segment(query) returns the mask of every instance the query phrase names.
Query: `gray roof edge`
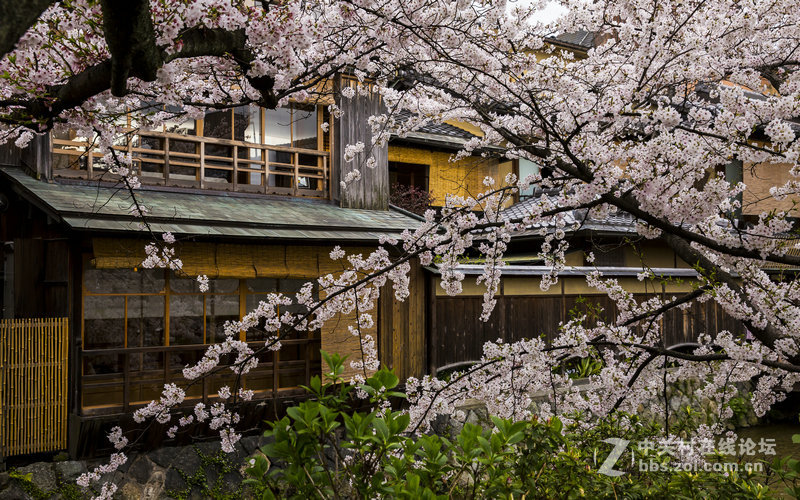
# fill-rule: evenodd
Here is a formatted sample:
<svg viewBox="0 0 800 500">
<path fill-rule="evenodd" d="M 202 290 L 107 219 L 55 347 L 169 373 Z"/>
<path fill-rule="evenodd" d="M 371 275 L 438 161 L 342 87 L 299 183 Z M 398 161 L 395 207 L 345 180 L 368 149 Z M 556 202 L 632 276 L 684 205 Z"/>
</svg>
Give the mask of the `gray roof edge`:
<svg viewBox="0 0 800 500">
<path fill-rule="evenodd" d="M 311 221 L 307 224 L 279 224 L 252 222 L 234 220 L 171 218 L 155 215 L 149 216 L 149 222 L 154 225 L 169 226 L 202 226 L 208 229 L 207 233 L 191 233 L 222 236 L 224 232 L 237 236 L 248 233 L 286 232 L 318 234 L 320 238 L 333 238 L 337 233 L 363 234 L 363 241 L 377 240 L 381 234 L 400 235 L 404 229 L 413 229 L 419 224 L 420 218 L 395 207 L 381 212 L 386 214 L 376 218 L 360 217 L 359 223 L 348 224 L 346 216 L 348 210 L 353 210 L 354 213 L 377 212 L 352 209 L 343 209 L 337 206 L 327 205 L 338 212 L 331 217 L 344 217 L 341 225 L 331 225 L 322 220 Z M 52 183 L 29 177 L 19 168 L 0 168 L 3 177 L 9 179 L 8 186 L 50 217 L 65 223 L 71 228 L 77 230 L 102 230 L 102 226 L 115 226 L 116 230 L 138 232 L 135 226 L 139 219 L 133 216 L 121 213 L 106 213 L 88 212 L 78 205 L 68 208 L 53 203 L 47 196 L 59 187 Z M 71 185 L 63 185 L 64 189 L 70 189 Z M 297 203 L 304 203 L 308 201 L 300 199 Z M 90 221 L 97 221 L 93 228 Z M 295 200 L 288 199 L 283 202 Z"/>
<path fill-rule="evenodd" d="M 599 271 L 606 276 L 619 276 L 623 277 L 630 276 L 635 277 L 644 272 L 651 272 L 656 276 L 685 277 L 698 277 L 699 275 L 696 270 L 688 268 L 654 268 L 646 269 L 635 267 L 603 267 L 581 266 L 568 266 L 558 273 L 561 276 L 585 276 L 595 271 Z M 502 275 L 531 276 L 540 276 L 550 273 L 552 268 L 548 266 L 506 265 L 501 268 Z M 455 268 L 466 275 L 476 275 L 483 273 L 483 265 L 463 264 Z M 430 266 L 425 266 L 426 270 L 435 274 L 441 274 L 437 268 Z"/>
</svg>

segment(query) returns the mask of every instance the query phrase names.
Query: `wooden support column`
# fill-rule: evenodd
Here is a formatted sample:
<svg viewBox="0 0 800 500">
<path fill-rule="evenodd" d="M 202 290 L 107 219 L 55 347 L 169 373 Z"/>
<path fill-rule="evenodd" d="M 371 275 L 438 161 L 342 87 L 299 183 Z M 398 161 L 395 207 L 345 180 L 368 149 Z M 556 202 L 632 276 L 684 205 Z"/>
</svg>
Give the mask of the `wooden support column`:
<svg viewBox="0 0 800 500">
<path fill-rule="evenodd" d="M 163 174 L 165 183 L 165 186 L 169 181 L 170 157 L 170 141 L 169 137 L 164 137 L 164 170 Z"/>
<path fill-rule="evenodd" d="M 232 179 L 233 191 L 237 191 L 238 183 L 238 146 L 234 144 L 233 149 L 233 155 L 232 162 L 233 166 Z"/>
<path fill-rule="evenodd" d="M 199 173 L 199 179 L 200 187 L 203 188 L 205 187 L 205 142 L 200 142 L 199 147 L 200 160 Z"/>
<path fill-rule="evenodd" d="M 438 365 L 438 349 L 439 341 L 438 337 L 436 312 L 436 276 L 429 273 L 425 273 L 425 286 L 427 317 L 427 335 L 428 339 L 427 346 L 427 358 L 428 374 L 433 375 Z"/>
</svg>

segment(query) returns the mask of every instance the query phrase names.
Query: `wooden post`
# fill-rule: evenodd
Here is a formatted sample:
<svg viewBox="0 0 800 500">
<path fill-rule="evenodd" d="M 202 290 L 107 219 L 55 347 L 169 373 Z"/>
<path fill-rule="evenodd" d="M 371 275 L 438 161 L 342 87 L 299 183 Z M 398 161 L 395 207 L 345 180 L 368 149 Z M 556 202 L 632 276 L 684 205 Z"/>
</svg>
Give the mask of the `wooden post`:
<svg viewBox="0 0 800 500">
<path fill-rule="evenodd" d="M 164 170 L 163 174 L 165 183 L 167 186 L 169 179 L 169 174 L 170 164 L 169 166 L 170 158 L 170 141 L 169 137 L 164 137 Z"/>
<path fill-rule="evenodd" d="M 93 155 L 91 149 L 91 144 L 87 143 L 86 147 L 87 161 L 87 178 L 92 180 L 93 176 Z"/>
<path fill-rule="evenodd" d="M 328 163 L 328 159 L 327 155 L 322 155 L 323 175 L 323 184 L 322 188 L 323 192 L 323 197 L 330 199 L 331 197 L 331 191 L 329 188 Z"/>
<path fill-rule="evenodd" d="M 294 171 L 293 180 L 293 195 L 296 196 L 298 195 L 299 171 L 299 153 L 292 153 Z"/>
<path fill-rule="evenodd" d="M 269 150 L 265 148 L 266 149 L 262 149 L 262 158 L 264 162 L 263 192 L 265 194 L 269 192 L 270 175 L 271 175 L 270 169 L 269 154 Z"/>
<path fill-rule="evenodd" d="M 205 164 L 204 166 L 205 160 L 205 142 L 201 141 L 199 145 L 200 149 L 200 156 L 199 177 L 199 181 L 201 189 L 205 187 Z"/>
<path fill-rule="evenodd" d="M 233 149 L 233 159 L 232 157 L 233 168 L 232 179 L 233 191 L 237 191 L 238 183 L 238 146 L 234 144 Z"/>
</svg>

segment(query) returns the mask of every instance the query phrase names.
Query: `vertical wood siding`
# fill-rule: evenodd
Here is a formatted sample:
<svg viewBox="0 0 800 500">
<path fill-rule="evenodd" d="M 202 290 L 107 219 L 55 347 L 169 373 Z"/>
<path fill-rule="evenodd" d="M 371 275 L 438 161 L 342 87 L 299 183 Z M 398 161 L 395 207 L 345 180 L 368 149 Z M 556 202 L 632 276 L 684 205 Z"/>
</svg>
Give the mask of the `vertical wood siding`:
<svg viewBox="0 0 800 500">
<path fill-rule="evenodd" d="M 599 318 L 608 321 L 616 316 L 617 310 L 613 301 L 606 296 L 590 296 L 562 295 L 540 296 L 497 296 L 497 305 L 488 322 L 481 322 L 479 318 L 482 308 L 482 297 L 436 297 L 433 305 L 435 312 L 431 318 L 430 353 L 431 359 L 430 370 L 451 364 L 479 360 L 486 342 L 502 339 L 507 343 L 541 336 L 550 344 L 556 335 L 561 322 L 571 319 L 573 314 L 586 314 L 600 306 Z M 727 314 L 713 300 L 703 303 L 694 302 L 687 310 L 674 309 L 663 316 L 663 329 L 667 346 L 696 342 L 699 334 L 706 333 L 713 335 L 725 329 L 736 335 L 744 335 L 744 328 L 742 324 Z M 586 325 L 590 326 L 598 320 L 589 313 Z M 645 295 L 636 294 L 635 299 L 642 301 Z"/>
<path fill-rule="evenodd" d="M 425 278 L 418 261 L 413 261 L 410 272 L 409 297 L 402 302 L 395 300 L 391 283 L 387 283 L 382 289 L 379 301 L 379 357 L 382 363 L 393 370 L 402 381 L 412 376 L 419 377 L 426 373 L 426 357 L 425 316 L 426 312 L 425 295 Z"/>
<path fill-rule="evenodd" d="M 371 91 L 366 96 L 358 92 L 359 88 L 370 87 L 369 83 L 360 83 L 355 79 L 341 76 L 336 78 L 334 87 L 336 95 L 336 103 L 345 112 L 336 122 L 334 127 L 334 147 L 332 181 L 331 187 L 333 198 L 339 200 L 342 207 L 349 208 L 387 210 L 389 200 L 388 149 L 386 145 L 379 147 L 371 147 L 372 132 L 368 120 L 370 116 L 380 114 L 384 108 L 379 96 Z M 353 161 L 347 163 L 342 159 L 347 145 L 353 145 L 359 142 L 364 143 L 364 152 L 357 154 Z M 362 178 L 349 184 L 343 191 L 338 183 L 345 179 L 346 173 L 358 168 Z M 351 87 L 357 91 L 352 99 L 343 98 L 340 92 L 344 87 Z M 376 163 L 374 168 L 366 167 L 365 162 L 371 156 L 375 157 Z"/>
</svg>

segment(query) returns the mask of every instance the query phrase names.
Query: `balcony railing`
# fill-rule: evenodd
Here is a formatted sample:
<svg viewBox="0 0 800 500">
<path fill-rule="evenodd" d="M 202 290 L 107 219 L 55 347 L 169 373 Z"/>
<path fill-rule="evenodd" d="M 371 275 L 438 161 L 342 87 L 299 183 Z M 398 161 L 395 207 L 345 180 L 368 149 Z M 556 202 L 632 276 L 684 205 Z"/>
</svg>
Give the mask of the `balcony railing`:
<svg viewBox="0 0 800 500">
<path fill-rule="evenodd" d="M 126 143 L 115 147 L 119 152 L 132 154 L 134 168 L 143 184 L 282 195 L 328 198 L 330 180 L 328 151 L 268 145 L 238 141 L 159 132 L 137 131 L 128 136 Z M 87 140 L 53 138 L 53 176 L 96 180 L 114 180 L 103 160 L 102 154 Z"/>
</svg>

